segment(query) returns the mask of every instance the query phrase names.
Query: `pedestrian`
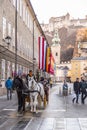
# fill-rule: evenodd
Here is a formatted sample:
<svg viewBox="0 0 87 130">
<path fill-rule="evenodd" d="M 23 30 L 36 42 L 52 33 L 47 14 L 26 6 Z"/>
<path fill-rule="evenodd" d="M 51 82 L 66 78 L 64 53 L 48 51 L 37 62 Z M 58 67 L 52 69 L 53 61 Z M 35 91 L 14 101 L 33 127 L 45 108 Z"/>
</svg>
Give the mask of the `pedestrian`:
<svg viewBox="0 0 87 130">
<path fill-rule="evenodd" d="M 83 78 L 81 78 L 80 86 L 81 94 L 81 103 L 84 104 L 84 101 L 87 96 L 87 90 L 86 92 L 87 84 Z"/>
<path fill-rule="evenodd" d="M 64 80 L 63 87 L 63 96 L 67 96 L 68 94 L 68 85 L 66 81 L 67 80 Z"/>
<path fill-rule="evenodd" d="M 16 88 L 17 95 L 18 101 L 18 113 L 21 114 L 23 112 L 21 111 L 25 111 L 25 107 L 24 99 L 22 98 L 24 98 L 22 93 L 24 85 L 23 87 L 23 81 L 21 77 L 21 75 L 18 75 L 14 78 L 13 83 L 13 88 L 17 87 Z M 23 109 L 24 109 L 24 110 L 23 110 Z"/>
<path fill-rule="evenodd" d="M 76 102 L 78 105 L 78 101 L 80 92 L 80 85 L 79 78 L 76 78 L 76 80 L 73 85 L 73 89 L 76 96 L 72 99 L 73 104 L 76 98 Z"/>
<path fill-rule="evenodd" d="M 50 86 L 52 89 L 52 79 L 50 79 Z"/>
<path fill-rule="evenodd" d="M 28 86 L 28 79 L 30 78 L 34 78 L 35 80 L 35 77 L 32 70 L 29 70 L 29 74 L 27 74 L 26 79 L 26 83 Z"/>
<path fill-rule="evenodd" d="M 40 84 L 41 82 L 44 86 L 44 77 L 40 77 Z"/>
<path fill-rule="evenodd" d="M 12 86 L 13 82 L 10 76 L 6 81 L 5 84 L 7 91 L 7 100 L 11 100 L 12 98 Z"/>
<path fill-rule="evenodd" d="M 46 78 L 44 78 L 44 91 L 46 96 L 46 100 L 48 104 L 49 96 L 49 87 L 50 89 L 49 80 Z"/>
</svg>

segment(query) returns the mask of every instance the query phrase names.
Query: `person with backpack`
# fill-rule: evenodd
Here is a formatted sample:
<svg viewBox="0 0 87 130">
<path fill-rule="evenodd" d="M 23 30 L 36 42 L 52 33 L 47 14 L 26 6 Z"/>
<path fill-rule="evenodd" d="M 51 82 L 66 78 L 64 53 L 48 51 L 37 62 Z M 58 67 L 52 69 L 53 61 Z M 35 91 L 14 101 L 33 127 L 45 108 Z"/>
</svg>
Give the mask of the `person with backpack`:
<svg viewBox="0 0 87 130">
<path fill-rule="evenodd" d="M 87 84 L 83 78 L 81 78 L 80 86 L 81 94 L 81 103 L 84 104 L 84 101 L 87 96 L 87 90 L 86 92 Z"/>
<path fill-rule="evenodd" d="M 63 87 L 63 96 L 67 96 L 68 94 L 68 85 L 66 81 L 67 80 L 64 80 Z"/>
<path fill-rule="evenodd" d="M 78 101 L 80 92 L 80 85 L 79 78 L 76 78 L 76 80 L 73 85 L 73 89 L 76 96 L 74 97 L 73 97 L 72 101 L 74 104 L 74 102 L 76 98 L 76 102 L 78 105 Z"/>
<path fill-rule="evenodd" d="M 17 93 L 18 105 L 18 111 L 17 109 L 18 114 L 22 114 L 23 111 L 25 111 L 25 104 L 24 99 L 25 101 L 24 97 L 25 98 L 23 94 L 24 84 L 23 83 L 22 76 L 21 75 L 17 75 L 17 77 L 16 75 L 13 81 L 13 89 L 15 89 Z"/>
<path fill-rule="evenodd" d="M 12 98 L 12 86 L 13 82 L 10 76 L 6 81 L 5 84 L 7 91 L 7 100 L 11 100 Z"/>
</svg>

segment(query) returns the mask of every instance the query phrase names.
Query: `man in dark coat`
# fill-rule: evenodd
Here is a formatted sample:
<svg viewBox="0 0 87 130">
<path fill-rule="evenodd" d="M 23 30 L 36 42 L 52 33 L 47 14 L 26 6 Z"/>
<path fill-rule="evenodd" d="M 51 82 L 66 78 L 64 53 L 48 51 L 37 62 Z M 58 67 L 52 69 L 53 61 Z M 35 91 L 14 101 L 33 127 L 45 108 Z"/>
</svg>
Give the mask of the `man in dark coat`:
<svg viewBox="0 0 87 130">
<path fill-rule="evenodd" d="M 84 104 L 84 101 L 87 96 L 87 90 L 86 92 L 87 84 L 83 78 L 81 78 L 80 86 L 81 94 L 81 103 Z"/>
<path fill-rule="evenodd" d="M 76 78 L 76 81 L 74 83 L 73 88 L 76 95 L 76 97 L 74 97 L 72 101 L 73 101 L 73 104 L 76 98 L 76 103 L 78 103 L 79 96 L 80 92 L 80 85 L 79 78 Z"/>
<path fill-rule="evenodd" d="M 25 111 L 24 109 L 23 111 L 23 107 L 25 109 L 25 104 L 22 103 L 24 103 L 23 100 L 23 96 L 22 92 L 23 88 L 23 81 L 21 77 L 21 75 L 20 77 L 19 75 L 15 77 L 13 81 L 13 88 L 17 88 L 16 89 L 18 100 L 18 113 L 22 113 L 20 112 Z"/>
</svg>

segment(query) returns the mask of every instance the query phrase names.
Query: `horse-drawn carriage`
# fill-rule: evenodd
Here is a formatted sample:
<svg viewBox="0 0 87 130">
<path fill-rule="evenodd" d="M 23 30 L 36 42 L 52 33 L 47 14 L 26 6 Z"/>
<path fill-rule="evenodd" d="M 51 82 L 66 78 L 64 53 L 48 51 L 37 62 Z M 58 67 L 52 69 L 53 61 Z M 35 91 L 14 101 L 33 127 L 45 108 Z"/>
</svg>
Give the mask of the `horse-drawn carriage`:
<svg viewBox="0 0 87 130">
<path fill-rule="evenodd" d="M 39 106 L 39 107 L 42 106 L 42 103 L 44 108 L 45 108 L 47 103 L 48 103 L 49 97 L 49 87 L 46 83 L 45 87 L 43 84 L 39 83 L 36 82 L 33 77 L 29 77 L 31 78 L 28 78 L 28 85 L 23 81 L 22 91 L 23 103 L 23 107 L 22 105 L 23 109 L 24 110 L 25 110 L 25 106 L 26 102 L 28 102 L 30 106 L 31 109 L 29 109 L 33 112 L 36 112 L 36 107 Z M 20 85 L 17 81 L 15 85 L 15 81 L 14 84 L 15 88 L 20 87 Z M 16 91 L 18 91 L 17 88 Z"/>
<path fill-rule="evenodd" d="M 44 88 L 44 97 L 42 95 L 40 95 L 40 92 L 36 90 L 29 90 L 28 93 L 25 93 L 26 96 L 25 101 L 26 102 L 30 104 L 31 101 L 30 101 L 30 93 L 35 93 L 35 92 L 38 93 L 37 101 L 38 101 L 38 107 L 41 107 L 42 106 L 42 102 L 43 102 L 43 107 L 45 108 L 48 103 L 49 100 L 49 84 L 43 85 L 43 88 Z M 42 84 L 40 84 L 41 86 Z M 41 87 L 39 86 L 39 87 Z M 39 85 L 39 84 L 38 84 Z"/>
</svg>

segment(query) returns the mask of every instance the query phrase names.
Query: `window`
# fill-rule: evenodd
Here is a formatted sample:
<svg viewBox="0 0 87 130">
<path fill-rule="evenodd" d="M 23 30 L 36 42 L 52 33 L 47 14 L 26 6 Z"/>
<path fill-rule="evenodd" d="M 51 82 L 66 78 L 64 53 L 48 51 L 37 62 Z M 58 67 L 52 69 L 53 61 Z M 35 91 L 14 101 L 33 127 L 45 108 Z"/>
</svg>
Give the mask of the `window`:
<svg viewBox="0 0 87 130">
<path fill-rule="evenodd" d="M 20 36 L 20 50 L 22 50 L 22 36 Z"/>
<path fill-rule="evenodd" d="M 23 13 L 22 15 L 23 7 L 22 0 L 20 0 L 20 15 L 22 18 Z"/>
<path fill-rule="evenodd" d="M 11 62 L 9 61 L 7 61 L 7 79 L 11 74 Z"/>
<path fill-rule="evenodd" d="M 6 71 L 5 64 L 5 60 L 3 58 L 1 61 L 1 79 L 4 80 L 5 80 L 5 69 Z"/>
<path fill-rule="evenodd" d="M 15 47 L 15 28 L 13 28 L 13 39 L 12 37 L 13 42 L 11 43 L 13 43 L 13 47 Z"/>
<path fill-rule="evenodd" d="M 3 17 L 3 40 L 6 36 L 6 18 Z"/>
<path fill-rule="evenodd" d="M 14 77 L 15 68 L 15 64 L 13 62 L 12 64 L 12 77 Z"/>
<path fill-rule="evenodd" d="M 22 51 L 24 54 L 24 39 L 22 39 Z"/>
<path fill-rule="evenodd" d="M 17 10 L 19 13 L 19 0 L 17 0 Z"/>
<path fill-rule="evenodd" d="M 27 20 L 28 22 L 28 13 L 26 8 L 26 20 L 25 18 L 26 22 L 25 20 L 26 25 L 28 25 L 27 22 L 28 24 Z"/>
<path fill-rule="evenodd" d="M 25 6 L 23 4 L 23 21 L 25 21 Z"/>
<path fill-rule="evenodd" d="M 28 56 L 29 58 L 29 54 L 30 50 L 29 49 L 29 45 L 27 43 L 27 50 Z"/>
<path fill-rule="evenodd" d="M 13 5 L 15 8 L 15 0 L 13 0 Z"/>
<path fill-rule="evenodd" d="M 33 29 L 33 22 L 30 17 L 30 30 L 32 33 Z"/>
<path fill-rule="evenodd" d="M 28 15 L 28 29 L 30 27 L 30 23 L 29 14 Z"/>
<path fill-rule="evenodd" d="M 8 23 L 8 34 L 11 38 L 11 25 L 12 24 Z"/>
</svg>

